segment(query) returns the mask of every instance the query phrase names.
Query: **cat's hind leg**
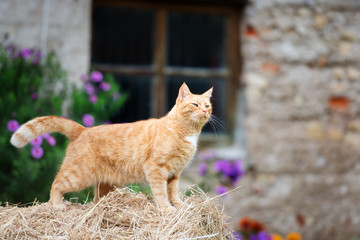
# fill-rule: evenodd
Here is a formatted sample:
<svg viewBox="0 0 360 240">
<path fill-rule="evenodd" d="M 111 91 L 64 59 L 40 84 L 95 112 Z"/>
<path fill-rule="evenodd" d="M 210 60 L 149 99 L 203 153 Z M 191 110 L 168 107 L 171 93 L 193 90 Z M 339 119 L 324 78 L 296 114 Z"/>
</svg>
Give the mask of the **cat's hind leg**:
<svg viewBox="0 0 360 240">
<path fill-rule="evenodd" d="M 53 208 L 63 210 L 67 207 L 65 205 L 63 202 L 63 195 L 66 193 L 78 191 L 90 186 L 93 185 L 92 178 L 88 176 L 87 177 L 83 176 L 84 172 L 76 171 L 75 169 L 63 166 L 60 170 L 56 176 L 51 188 L 50 195 L 50 203 Z"/>
</svg>

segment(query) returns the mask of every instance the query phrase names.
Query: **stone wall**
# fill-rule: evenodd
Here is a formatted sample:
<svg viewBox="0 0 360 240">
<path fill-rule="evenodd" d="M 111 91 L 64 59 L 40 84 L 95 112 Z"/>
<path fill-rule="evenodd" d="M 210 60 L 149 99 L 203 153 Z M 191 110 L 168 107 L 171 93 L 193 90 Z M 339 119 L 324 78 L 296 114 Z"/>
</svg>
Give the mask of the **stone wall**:
<svg viewBox="0 0 360 240">
<path fill-rule="evenodd" d="M 246 8 L 242 31 L 242 51 L 244 62 L 243 78 L 247 99 L 247 109 L 246 123 L 248 158 L 252 171 L 241 182 L 242 188 L 225 200 L 231 215 L 240 217 L 247 215 L 264 222 L 271 231 L 285 234 L 290 231 L 299 231 L 306 240 L 337 239 L 341 240 L 360 239 L 360 1 L 342 0 L 321 1 L 281 0 L 255 0 Z"/>
<path fill-rule="evenodd" d="M 0 38 L 3 42 L 6 35 L 7 41 L 23 47 L 29 47 L 42 49 L 47 51 L 56 50 L 64 68 L 68 71 L 70 81 L 76 82 L 79 78 L 80 74 L 88 72 L 90 55 L 90 28 L 91 0 L 48 0 L 29 0 L 25 1 L 21 0 L 0 0 Z M 46 3 L 48 2 L 48 24 L 46 24 Z M 42 36 L 45 36 L 45 41 L 42 41 Z"/>
</svg>

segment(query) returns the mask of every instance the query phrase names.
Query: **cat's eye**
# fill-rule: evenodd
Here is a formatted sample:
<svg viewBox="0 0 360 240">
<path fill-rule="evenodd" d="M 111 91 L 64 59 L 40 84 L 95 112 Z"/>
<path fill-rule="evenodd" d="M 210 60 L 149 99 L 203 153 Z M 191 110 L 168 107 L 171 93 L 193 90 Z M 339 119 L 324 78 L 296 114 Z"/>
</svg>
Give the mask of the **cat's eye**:
<svg viewBox="0 0 360 240">
<path fill-rule="evenodd" d="M 194 103 L 192 103 L 193 106 L 198 107 L 198 104 Z"/>
<path fill-rule="evenodd" d="M 205 108 L 209 109 L 207 108 L 211 107 L 209 105 L 205 105 Z"/>
</svg>

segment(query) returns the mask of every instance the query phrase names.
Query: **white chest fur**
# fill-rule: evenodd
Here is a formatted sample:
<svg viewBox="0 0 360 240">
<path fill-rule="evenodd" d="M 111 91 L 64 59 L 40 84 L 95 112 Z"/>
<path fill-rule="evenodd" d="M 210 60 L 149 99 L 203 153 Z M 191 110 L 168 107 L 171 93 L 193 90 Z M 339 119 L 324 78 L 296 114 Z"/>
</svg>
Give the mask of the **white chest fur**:
<svg viewBox="0 0 360 240">
<path fill-rule="evenodd" d="M 197 147 L 198 135 L 193 135 L 185 137 L 185 140 L 189 142 L 190 142 L 193 147 Z"/>
</svg>

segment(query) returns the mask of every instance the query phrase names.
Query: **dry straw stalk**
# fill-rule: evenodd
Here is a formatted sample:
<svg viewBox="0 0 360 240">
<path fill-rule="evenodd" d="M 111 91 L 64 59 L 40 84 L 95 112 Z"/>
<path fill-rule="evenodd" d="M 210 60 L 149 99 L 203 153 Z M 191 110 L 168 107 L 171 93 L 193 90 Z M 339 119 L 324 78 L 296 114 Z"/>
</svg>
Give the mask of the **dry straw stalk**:
<svg viewBox="0 0 360 240">
<path fill-rule="evenodd" d="M 65 211 L 53 210 L 48 203 L 36 203 L 32 206 L 28 207 L 9 206 L 0 208 L 0 239 L 160 239 L 233 239 L 230 228 L 227 224 L 219 198 L 210 198 L 196 186 L 188 189 L 192 193 L 190 197 L 182 196 L 185 203 L 182 207 L 171 213 L 162 213 L 154 202 L 151 196 L 147 196 L 141 193 L 137 194 L 128 188 L 116 189 L 96 203 L 91 202 L 86 204 L 68 203 Z"/>
</svg>

